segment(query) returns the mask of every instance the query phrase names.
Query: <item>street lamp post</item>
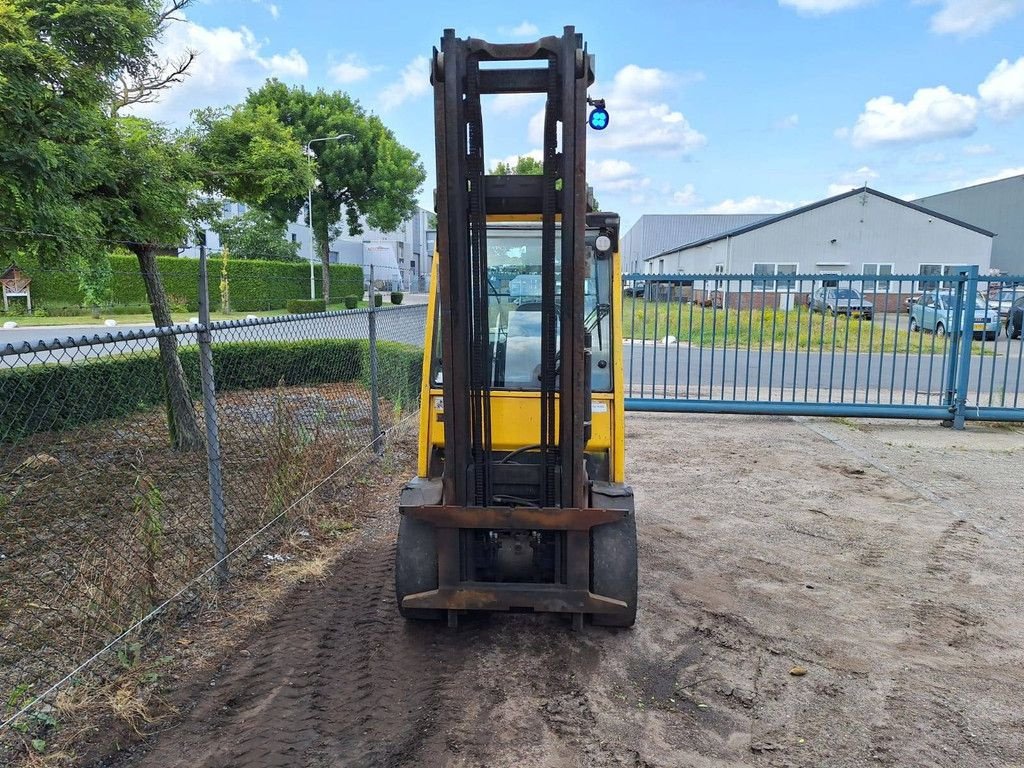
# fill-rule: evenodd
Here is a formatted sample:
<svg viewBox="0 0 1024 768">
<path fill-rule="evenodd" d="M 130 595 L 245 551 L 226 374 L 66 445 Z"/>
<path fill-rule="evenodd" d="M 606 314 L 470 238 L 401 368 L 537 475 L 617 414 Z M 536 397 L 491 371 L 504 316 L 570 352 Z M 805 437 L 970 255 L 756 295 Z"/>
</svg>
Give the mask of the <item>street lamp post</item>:
<svg viewBox="0 0 1024 768">
<path fill-rule="evenodd" d="M 308 208 L 309 246 L 310 280 L 310 300 L 315 299 L 315 277 L 314 266 L 315 262 L 313 221 L 312 220 L 312 202 L 313 180 L 308 190 L 308 198 L 307 202 Z M 339 135 L 310 139 L 304 147 L 308 162 L 311 168 L 313 155 L 311 145 L 316 142 L 325 142 L 353 138 L 353 134 L 345 133 Z M 329 300 L 325 295 L 325 302 Z"/>
</svg>

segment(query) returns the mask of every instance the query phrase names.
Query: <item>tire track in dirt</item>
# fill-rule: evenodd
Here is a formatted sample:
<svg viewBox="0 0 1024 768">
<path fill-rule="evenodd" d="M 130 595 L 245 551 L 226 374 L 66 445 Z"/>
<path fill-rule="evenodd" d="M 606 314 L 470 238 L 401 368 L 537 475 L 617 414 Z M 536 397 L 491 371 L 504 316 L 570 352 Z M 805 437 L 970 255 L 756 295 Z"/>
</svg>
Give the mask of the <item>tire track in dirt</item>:
<svg viewBox="0 0 1024 768">
<path fill-rule="evenodd" d="M 368 541 L 336 565 L 326 585 L 309 584 L 296 589 L 280 616 L 251 640 L 245 656 L 233 658 L 219 677 L 189 692 L 196 704 L 178 726 L 161 735 L 146 753 L 126 760 L 120 766 L 270 768 L 349 765 L 398 766 L 415 764 L 420 734 L 430 726 L 443 677 L 459 670 L 461 655 L 456 640 L 466 640 L 429 625 L 406 624 L 398 615 L 393 599 L 393 535 L 383 542 Z"/>
</svg>

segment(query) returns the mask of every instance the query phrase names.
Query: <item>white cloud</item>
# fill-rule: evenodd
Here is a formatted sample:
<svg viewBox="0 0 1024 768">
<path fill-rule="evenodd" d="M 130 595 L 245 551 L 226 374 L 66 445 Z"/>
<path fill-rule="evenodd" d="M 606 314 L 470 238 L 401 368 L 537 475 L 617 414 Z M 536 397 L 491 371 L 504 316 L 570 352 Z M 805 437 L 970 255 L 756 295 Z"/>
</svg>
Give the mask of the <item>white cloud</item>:
<svg viewBox="0 0 1024 768">
<path fill-rule="evenodd" d="M 683 208 L 689 208 L 702 202 L 700 197 L 696 192 L 693 184 L 686 184 L 683 189 L 674 191 L 672 195 L 672 205 Z"/>
<path fill-rule="evenodd" d="M 979 95 L 986 109 L 997 119 L 1008 119 L 1024 112 L 1024 55 L 1012 64 L 1006 59 L 1001 60 L 978 87 Z"/>
<path fill-rule="evenodd" d="M 686 83 L 702 79 L 702 73 L 675 75 L 656 68 L 644 68 L 631 64 L 617 71 L 609 87 L 596 87 L 591 90 L 604 97 L 610 117 L 609 126 L 605 131 L 588 133 L 588 145 L 595 150 L 653 150 L 688 154 L 706 145 L 707 138 L 691 126 L 683 113 L 670 107 L 664 100 L 665 92 Z M 543 143 L 543 111 L 538 111 L 530 120 L 529 133 L 533 143 Z"/>
<path fill-rule="evenodd" d="M 274 3 L 270 2 L 266 2 L 266 0 L 252 0 L 252 2 L 263 7 L 274 19 L 278 19 L 280 14 L 280 8 Z"/>
<path fill-rule="evenodd" d="M 841 138 L 850 138 L 855 147 L 867 147 L 886 144 L 911 143 L 970 135 L 975 131 L 978 112 L 978 101 L 973 96 L 954 93 L 944 85 L 932 88 L 923 88 L 916 91 L 908 103 L 897 102 L 890 96 L 879 96 L 868 101 L 863 112 L 852 129 L 840 129 L 836 134 Z"/>
<path fill-rule="evenodd" d="M 421 96 L 429 92 L 431 88 L 429 77 L 429 59 L 425 56 L 418 56 L 406 65 L 400 75 L 399 79 L 389 85 L 382 90 L 378 97 L 382 109 L 387 110 L 395 108 L 410 99 Z"/>
<path fill-rule="evenodd" d="M 492 111 L 497 114 L 524 114 L 544 98 L 542 94 L 500 94 L 484 97 L 484 109 Z"/>
<path fill-rule="evenodd" d="M 833 197 L 848 192 L 852 189 L 856 189 L 857 185 L 842 183 L 833 183 L 828 185 L 826 193 L 826 197 Z"/>
<path fill-rule="evenodd" d="M 774 124 L 777 129 L 783 130 L 795 128 L 799 123 L 799 115 L 795 113 L 783 117 Z"/>
<path fill-rule="evenodd" d="M 532 38 L 540 36 L 540 31 L 537 25 L 525 20 L 521 23 L 513 28 L 501 28 L 501 32 L 516 38 Z"/>
<path fill-rule="evenodd" d="M 739 200 L 728 199 L 704 209 L 702 213 L 721 214 L 735 214 L 762 213 L 766 214 L 781 213 L 795 208 L 799 204 L 758 196 L 749 196 Z"/>
<path fill-rule="evenodd" d="M 968 155 L 975 156 L 980 156 L 994 154 L 996 150 L 995 148 L 988 144 L 980 144 L 978 145 L 968 145 L 963 148 L 963 152 Z"/>
<path fill-rule="evenodd" d="M 963 186 L 972 186 L 1014 177 L 1024 175 L 1024 166 L 1016 167 L 1006 168 L 994 174 L 976 179 L 967 183 Z"/>
<path fill-rule="evenodd" d="M 522 153 L 509 155 L 502 158 L 491 159 L 487 165 L 487 169 L 494 169 L 500 163 L 511 166 L 515 165 L 520 157 L 529 157 L 539 162 L 543 162 L 543 152 L 539 147 Z"/>
<path fill-rule="evenodd" d="M 304 58 L 296 49 L 292 49 L 288 54 L 283 56 L 278 54 L 272 55 L 267 64 L 268 71 L 273 72 L 274 76 L 294 79 L 303 78 L 308 75 L 308 64 Z"/>
<path fill-rule="evenodd" d="M 349 54 L 344 60 L 330 67 L 329 74 L 337 83 L 346 84 L 357 82 L 363 80 L 368 77 L 372 70 L 370 66 L 363 65 L 356 54 Z"/>
<path fill-rule="evenodd" d="M 943 7 L 932 16 L 930 26 L 933 33 L 940 34 L 953 34 L 963 37 L 979 35 L 991 29 L 1000 22 L 1012 17 L 1024 9 L 1024 1 L 1020 0 L 923 0 L 931 4 L 938 3 Z"/>
<path fill-rule="evenodd" d="M 173 124 L 185 124 L 192 109 L 213 106 L 225 106 L 243 101 L 248 88 L 258 88 L 267 77 L 275 77 L 291 81 L 303 79 L 308 76 L 308 64 L 300 52 L 294 49 L 286 53 L 265 54 L 266 41 L 258 40 L 247 27 L 232 29 L 225 27 L 208 28 L 186 19 L 169 26 L 158 47 L 158 56 L 176 59 L 191 49 L 198 54 L 182 83 L 164 93 L 158 103 L 137 105 L 131 110 L 134 114 Z"/>
<path fill-rule="evenodd" d="M 625 160 L 610 158 L 598 161 L 592 160 L 588 162 L 587 175 L 587 181 L 594 188 L 598 198 L 607 193 L 629 192 L 637 193 L 651 186 L 652 180 L 644 175 L 633 165 Z"/>
<path fill-rule="evenodd" d="M 804 15 L 823 15 L 864 6 L 875 0 L 778 0 L 780 6 L 792 8 Z"/>
<path fill-rule="evenodd" d="M 860 168 L 840 175 L 835 182 L 828 185 L 826 197 L 831 197 L 849 191 L 850 189 L 859 188 L 879 178 L 880 176 L 879 172 L 868 166 L 861 166 Z"/>
</svg>

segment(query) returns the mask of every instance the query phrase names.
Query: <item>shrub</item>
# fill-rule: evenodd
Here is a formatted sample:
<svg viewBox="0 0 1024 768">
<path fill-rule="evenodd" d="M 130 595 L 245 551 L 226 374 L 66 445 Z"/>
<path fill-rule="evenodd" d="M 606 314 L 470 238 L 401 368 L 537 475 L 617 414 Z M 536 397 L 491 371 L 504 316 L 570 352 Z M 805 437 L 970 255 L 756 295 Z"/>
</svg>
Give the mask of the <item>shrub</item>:
<svg viewBox="0 0 1024 768">
<path fill-rule="evenodd" d="M 349 295 L 344 297 L 344 304 L 347 309 L 353 309 L 357 308 L 359 301 L 359 297 L 353 295 Z"/>
<path fill-rule="evenodd" d="M 285 308 L 289 299 L 300 299 L 309 295 L 309 264 L 304 262 L 292 262 L 228 259 L 227 268 L 230 280 L 230 308 L 234 311 L 249 311 Z M 83 306 L 85 302 L 77 271 L 67 267 L 43 268 L 31 258 L 19 256 L 19 264 L 32 278 L 32 301 L 41 305 Z M 195 312 L 198 308 L 198 259 L 168 256 L 156 259 L 167 294 L 180 308 Z M 117 305 L 134 304 L 149 305 L 136 257 L 130 255 L 114 254 L 109 257 L 111 271 L 109 289 L 110 301 Z M 336 296 L 362 293 L 362 268 L 355 265 L 337 264 L 330 266 L 332 293 Z M 215 267 L 208 270 L 208 290 L 211 297 L 219 296 L 222 276 Z M 315 281 L 320 282 L 322 267 L 318 263 L 315 267 Z"/>
<path fill-rule="evenodd" d="M 322 299 L 292 299 L 287 302 L 286 306 L 288 314 L 306 314 L 326 311 L 326 302 Z"/>
<path fill-rule="evenodd" d="M 128 356 L 95 359 L 70 365 L 41 366 L 0 371 L 0 402 L 5 403 L 0 424 L 0 443 L 11 443 L 38 432 L 67 430 L 88 423 L 164 406 L 163 372 L 156 350 Z M 322 339 L 287 342 L 242 342 L 218 343 L 212 348 L 218 391 L 273 388 L 282 382 L 286 385 L 318 384 L 357 380 L 369 387 L 369 345 L 366 339 Z M 423 349 L 395 342 L 382 341 L 378 343 L 378 379 L 383 397 L 404 408 L 417 401 Z M 198 347 L 181 347 L 179 354 L 193 397 L 200 398 Z"/>
<path fill-rule="evenodd" d="M 383 300 L 383 295 L 377 292 L 374 296 L 374 306 L 378 308 L 382 306 Z"/>
<path fill-rule="evenodd" d="M 400 305 L 402 302 L 404 296 L 403 292 L 399 291 L 392 291 L 390 296 L 390 300 L 393 305 Z"/>
</svg>

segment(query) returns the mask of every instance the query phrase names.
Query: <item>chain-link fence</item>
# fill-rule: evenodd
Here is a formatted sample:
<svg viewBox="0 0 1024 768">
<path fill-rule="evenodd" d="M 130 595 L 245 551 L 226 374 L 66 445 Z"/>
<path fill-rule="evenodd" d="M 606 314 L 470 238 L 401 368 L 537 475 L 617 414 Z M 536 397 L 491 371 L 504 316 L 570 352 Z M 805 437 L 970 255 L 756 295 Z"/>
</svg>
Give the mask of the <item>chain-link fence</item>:
<svg viewBox="0 0 1024 768">
<path fill-rule="evenodd" d="M 421 305 L 212 321 L 202 301 L 199 310 L 203 322 L 44 342 L 0 341 L 0 708 L 0 731 L 37 699 L 77 672 L 155 613 L 191 601 L 212 582 L 244 570 L 271 530 L 327 479 L 343 473 L 354 457 L 417 407 L 426 307 Z"/>
</svg>

